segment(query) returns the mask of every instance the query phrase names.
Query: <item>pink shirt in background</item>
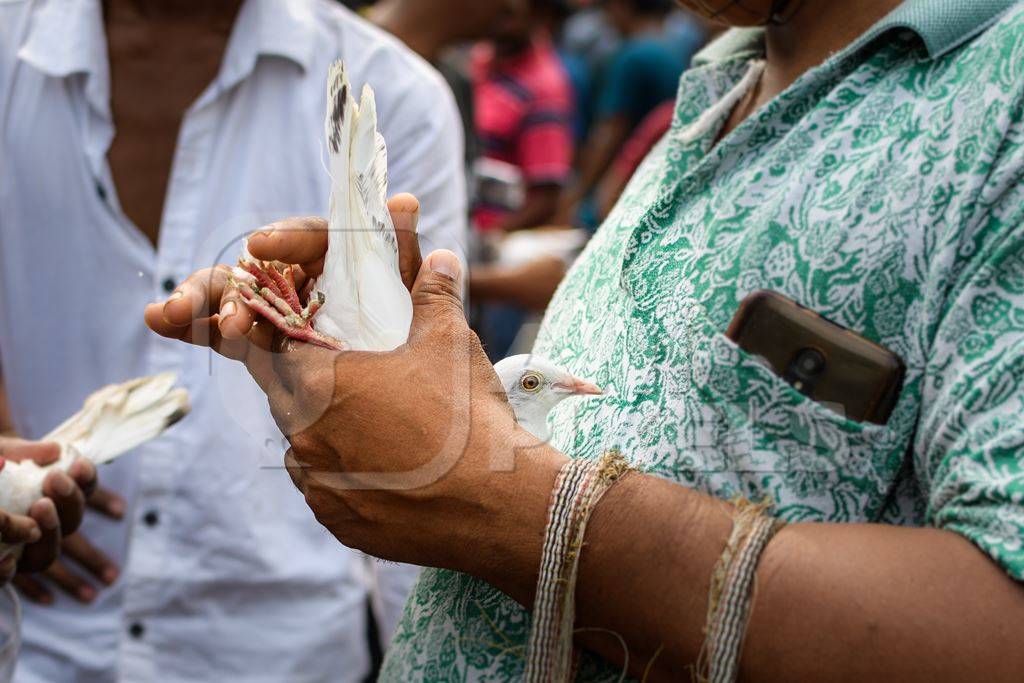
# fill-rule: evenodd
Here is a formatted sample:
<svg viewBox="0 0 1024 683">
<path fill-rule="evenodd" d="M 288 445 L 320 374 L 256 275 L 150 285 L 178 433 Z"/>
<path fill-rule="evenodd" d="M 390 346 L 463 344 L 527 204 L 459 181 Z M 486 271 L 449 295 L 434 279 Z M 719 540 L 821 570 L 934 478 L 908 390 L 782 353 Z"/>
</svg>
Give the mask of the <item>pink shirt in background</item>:
<svg viewBox="0 0 1024 683">
<path fill-rule="evenodd" d="M 573 158 L 572 118 L 573 112 L 573 96 L 569 78 L 556 51 L 547 37 L 535 37 L 530 48 L 515 57 L 498 59 L 490 45 L 480 45 L 474 50 L 471 66 L 474 98 L 476 131 L 480 140 L 483 156 L 508 163 L 519 169 L 525 187 L 547 184 L 564 184 L 569 179 Z M 474 222 L 482 229 L 492 228 L 508 209 L 482 203 L 474 211 Z"/>
</svg>

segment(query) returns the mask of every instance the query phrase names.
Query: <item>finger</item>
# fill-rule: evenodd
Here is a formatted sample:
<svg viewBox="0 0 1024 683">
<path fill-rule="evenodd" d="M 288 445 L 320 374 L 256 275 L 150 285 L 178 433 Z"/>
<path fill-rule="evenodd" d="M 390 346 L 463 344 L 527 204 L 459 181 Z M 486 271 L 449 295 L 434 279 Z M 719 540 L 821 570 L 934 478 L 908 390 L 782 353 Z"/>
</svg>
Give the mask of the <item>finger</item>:
<svg viewBox="0 0 1024 683">
<path fill-rule="evenodd" d="M 0 541 L 8 545 L 17 545 L 37 542 L 41 539 L 42 533 L 36 521 L 30 517 L 21 515 L 13 515 L 0 510 Z"/>
<path fill-rule="evenodd" d="M 417 232 L 417 227 L 419 216 L 419 202 L 412 194 L 402 193 L 391 198 L 388 202 L 388 207 L 395 229 L 398 248 L 399 262 L 399 267 L 403 282 L 410 291 L 422 264 L 422 260 Z"/>
<path fill-rule="evenodd" d="M 275 368 L 275 357 L 277 353 L 271 351 L 277 331 L 273 324 L 264 319 L 259 319 L 253 327 L 248 336 L 250 343 L 242 359 L 248 371 L 262 391 L 266 394 L 272 406 L 278 402 L 290 399 L 290 393 L 285 388 Z"/>
<path fill-rule="evenodd" d="M 254 258 L 267 261 L 279 261 L 290 264 L 299 264 L 307 277 L 317 277 L 322 271 L 323 259 L 327 251 L 328 235 L 328 222 L 320 217 L 306 217 L 304 218 L 291 218 L 273 223 L 250 236 L 247 244 L 249 252 Z"/>
<path fill-rule="evenodd" d="M 12 550 L 0 557 L 0 586 L 7 585 L 16 575 L 18 562 L 16 553 Z"/>
<path fill-rule="evenodd" d="M 461 296 L 462 267 L 458 258 L 453 252 L 442 249 L 433 252 L 427 257 L 419 271 L 411 293 L 413 304 L 413 317 L 410 329 L 409 340 L 410 344 L 414 343 L 439 324 L 452 325 L 459 327 L 467 327 Z"/>
<path fill-rule="evenodd" d="M 68 473 L 82 491 L 87 500 L 97 490 L 98 484 L 98 474 L 95 465 L 85 458 L 77 458 L 68 469 Z"/>
<path fill-rule="evenodd" d="M 251 340 L 244 337 L 240 339 L 226 339 L 219 329 L 219 316 L 213 316 L 195 320 L 191 325 L 180 327 L 169 325 L 163 318 L 163 303 L 148 304 L 145 310 L 145 320 L 148 327 L 162 336 L 198 346 L 208 347 L 231 360 L 244 360 Z"/>
<path fill-rule="evenodd" d="M 217 324 L 220 335 L 226 340 L 239 340 L 244 338 L 250 331 L 256 318 L 255 312 L 244 302 L 241 295 L 236 288 L 229 288 L 222 297 Z"/>
<path fill-rule="evenodd" d="M 41 605 L 52 605 L 54 602 L 54 595 L 43 583 L 35 579 L 25 575 L 18 575 L 13 579 L 12 583 L 26 599 L 33 603 Z"/>
<path fill-rule="evenodd" d="M 49 464 L 57 460 L 60 455 L 60 446 L 53 442 L 44 442 L 30 441 L 14 437 L 0 437 L 0 457 L 13 462 L 32 461 L 41 466 Z"/>
<path fill-rule="evenodd" d="M 290 476 L 293 483 L 300 492 L 305 493 L 305 474 L 303 466 L 299 464 L 293 451 L 290 447 L 286 452 L 284 459 L 285 468 Z"/>
<path fill-rule="evenodd" d="M 83 493 L 70 476 L 62 471 L 57 470 L 49 473 L 44 480 L 42 489 L 43 495 L 51 499 L 56 506 L 63 534 L 68 534 L 78 527 L 84 514 L 85 506 L 85 498 Z"/>
<path fill-rule="evenodd" d="M 90 603 L 96 598 L 97 590 L 86 579 L 74 572 L 62 562 L 58 561 L 52 564 L 44 573 L 56 586 L 80 602 L 86 604 Z"/>
<path fill-rule="evenodd" d="M 113 584 L 117 579 L 119 572 L 117 565 L 107 556 L 92 544 L 81 534 L 75 534 L 64 539 L 61 549 L 64 557 L 73 560 L 84 568 L 92 575 L 107 585 Z"/>
<path fill-rule="evenodd" d="M 163 317 L 167 325 L 174 327 L 184 327 L 192 324 L 195 320 L 211 316 L 217 313 L 225 288 L 229 286 L 228 281 L 234 272 L 229 266 L 219 265 L 215 267 L 195 272 L 176 288 L 163 307 Z"/>
<path fill-rule="evenodd" d="M 113 519 L 122 519 L 126 508 L 126 504 L 123 498 L 112 490 L 102 487 L 98 487 L 89 497 L 87 501 L 89 507 Z"/>
<path fill-rule="evenodd" d="M 48 498 L 43 498 L 34 502 L 30 508 L 29 514 L 39 526 L 41 533 L 41 538 L 36 542 L 25 546 L 18 568 L 19 572 L 30 572 L 41 571 L 51 565 L 57 559 L 61 539 L 60 524 L 58 513 L 53 501 Z"/>
</svg>

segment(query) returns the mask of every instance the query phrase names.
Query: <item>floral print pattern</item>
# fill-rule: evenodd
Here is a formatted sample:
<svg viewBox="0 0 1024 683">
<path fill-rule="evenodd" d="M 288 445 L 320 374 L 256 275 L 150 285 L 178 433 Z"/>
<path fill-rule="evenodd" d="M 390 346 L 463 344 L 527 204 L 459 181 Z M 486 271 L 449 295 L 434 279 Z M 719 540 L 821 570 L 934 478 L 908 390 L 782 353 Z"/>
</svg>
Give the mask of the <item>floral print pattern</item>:
<svg viewBox="0 0 1024 683">
<path fill-rule="evenodd" d="M 593 459 L 614 446 L 645 471 L 724 499 L 737 495 L 775 501 L 774 513 L 790 521 L 885 522 L 948 528 L 970 539 L 1018 581 L 1024 578 L 1024 10 L 1019 4 L 972 41 L 933 57 L 915 32 L 893 29 L 818 66 L 715 144 L 725 118 L 705 115 L 757 64 L 758 52 L 737 52 L 684 73 L 673 127 L 640 168 L 618 204 L 563 283 L 549 309 L 536 350 L 607 390 L 599 400 L 563 402 L 550 416 L 555 446 L 572 457 Z M 722 335 L 743 297 L 757 289 L 773 289 L 900 354 L 908 368 L 896 410 L 886 426 L 859 424 L 801 395 Z M 422 572 L 386 661 L 383 681 L 511 681 L 521 676 L 530 613 L 492 587 L 468 576 L 433 569 Z M 584 654 L 579 680 L 618 680 L 621 673 Z"/>
</svg>

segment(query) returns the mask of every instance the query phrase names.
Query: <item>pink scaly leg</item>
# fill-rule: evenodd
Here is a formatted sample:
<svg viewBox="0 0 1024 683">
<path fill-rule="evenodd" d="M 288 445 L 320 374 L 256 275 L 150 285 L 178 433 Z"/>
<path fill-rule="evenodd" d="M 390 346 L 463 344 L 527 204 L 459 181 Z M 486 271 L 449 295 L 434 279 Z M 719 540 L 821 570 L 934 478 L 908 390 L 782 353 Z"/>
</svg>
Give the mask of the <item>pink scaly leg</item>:
<svg viewBox="0 0 1024 683">
<path fill-rule="evenodd" d="M 238 289 L 246 304 L 270 322 L 287 337 L 334 350 L 346 350 L 347 345 L 312 328 L 312 318 L 324 303 L 323 295 L 319 291 L 313 294 L 304 309 L 301 305 L 295 283 L 292 268 L 287 266 L 282 274 L 274 264 L 242 260 L 238 265 L 252 277 L 253 281 L 232 279 L 230 283 Z"/>
</svg>

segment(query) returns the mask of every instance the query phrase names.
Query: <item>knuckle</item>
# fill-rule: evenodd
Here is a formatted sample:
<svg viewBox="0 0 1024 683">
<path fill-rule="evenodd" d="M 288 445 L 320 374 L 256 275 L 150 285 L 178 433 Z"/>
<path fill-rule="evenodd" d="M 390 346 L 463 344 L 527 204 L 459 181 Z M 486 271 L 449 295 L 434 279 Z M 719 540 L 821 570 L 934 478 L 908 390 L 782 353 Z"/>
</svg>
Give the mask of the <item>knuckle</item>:
<svg viewBox="0 0 1024 683">
<path fill-rule="evenodd" d="M 460 294 L 457 284 L 451 279 L 441 275 L 435 274 L 425 279 L 416 289 L 413 296 L 415 304 L 430 304 L 436 306 L 447 306 L 456 307 L 461 313 L 462 307 Z"/>
</svg>

